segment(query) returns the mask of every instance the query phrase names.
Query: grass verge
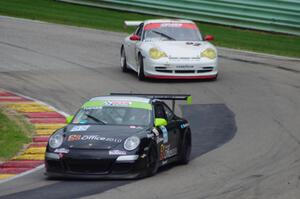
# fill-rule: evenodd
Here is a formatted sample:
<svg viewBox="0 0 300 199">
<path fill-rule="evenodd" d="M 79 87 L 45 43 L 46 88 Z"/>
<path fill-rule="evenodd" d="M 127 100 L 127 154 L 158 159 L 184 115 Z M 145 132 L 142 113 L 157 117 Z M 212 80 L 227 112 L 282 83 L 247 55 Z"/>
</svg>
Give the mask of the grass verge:
<svg viewBox="0 0 300 199">
<path fill-rule="evenodd" d="M 9 159 L 15 155 L 22 149 L 24 144 L 30 142 L 31 133 L 34 132 L 33 127 L 26 122 L 24 117 L 21 116 L 13 112 L 9 112 L 9 111 L 1 108 L 0 111 L 0 147 L 1 145 L 0 152 L 0 161 L 3 161 Z"/>
<path fill-rule="evenodd" d="M 70 4 L 58 2 L 54 0 L 0 0 L 0 15 L 4 15 L 24 18 L 40 20 L 57 23 L 78 26 L 115 31 L 122 32 L 129 32 L 133 29 L 124 29 L 123 24 L 123 20 L 140 20 L 152 18 L 158 18 L 157 16 L 145 15 L 112 10 Z M 212 34 L 216 37 L 215 45 L 231 48 L 247 50 L 272 54 L 295 57 L 300 57 L 300 36 L 294 36 L 284 35 L 248 30 L 246 30 L 222 26 L 203 23 L 197 23 L 204 34 Z"/>
</svg>

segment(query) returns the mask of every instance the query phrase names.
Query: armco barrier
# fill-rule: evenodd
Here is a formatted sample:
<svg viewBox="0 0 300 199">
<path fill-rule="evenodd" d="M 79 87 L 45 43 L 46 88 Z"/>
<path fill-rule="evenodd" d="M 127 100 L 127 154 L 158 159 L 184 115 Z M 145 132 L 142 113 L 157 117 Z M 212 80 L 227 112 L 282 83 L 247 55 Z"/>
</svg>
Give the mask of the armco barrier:
<svg viewBox="0 0 300 199">
<path fill-rule="evenodd" d="M 130 11 L 147 14 L 158 15 L 181 18 L 185 18 L 200 21 L 238 27 L 289 34 L 300 35 L 300 1 L 294 0 L 274 0 L 270 1 L 254 0 L 184 0 L 57 0 L 59 1 L 107 8 Z"/>
</svg>

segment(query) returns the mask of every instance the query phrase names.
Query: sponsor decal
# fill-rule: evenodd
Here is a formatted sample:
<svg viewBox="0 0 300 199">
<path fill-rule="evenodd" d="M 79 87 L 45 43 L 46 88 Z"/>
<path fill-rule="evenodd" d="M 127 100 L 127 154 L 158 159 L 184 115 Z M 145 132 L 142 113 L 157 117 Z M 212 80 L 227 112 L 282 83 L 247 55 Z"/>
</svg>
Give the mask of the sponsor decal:
<svg viewBox="0 0 300 199">
<path fill-rule="evenodd" d="M 183 24 L 179 23 L 163 23 L 162 22 L 161 27 L 178 27 L 176 28 L 182 27 Z"/>
<path fill-rule="evenodd" d="M 167 151 L 169 151 L 170 147 L 170 145 L 167 145 L 161 144 L 160 149 L 160 160 L 163 160 L 167 158 Z"/>
<path fill-rule="evenodd" d="M 113 142 L 120 143 L 122 142 L 122 139 L 114 138 L 105 138 L 105 141 L 109 142 Z"/>
<path fill-rule="evenodd" d="M 163 138 L 161 137 L 157 137 L 157 141 L 156 139 L 157 143 L 159 143 L 163 141 Z"/>
<path fill-rule="evenodd" d="M 180 66 L 176 66 L 176 68 L 181 68 L 179 69 L 184 68 L 190 68 L 188 69 L 194 68 L 194 66 L 184 65 L 178 65 Z"/>
<path fill-rule="evenodd" d="M 168 160 L 164 160 L 166 161 L 162 161 L 162 165 L 164 165 L 168 163 Z"/>
<path fill-rule="evenodd" d="M 115 142 L 119 143 L 122 142 L 122 139 L 114 138 L 108 138 L 97 135 L 83 135 L 81 138 L 81 140 L 86 141 L 86 140 L 91 141 L 91 140 L 98 141 L 104 141 L 111 142 Z"/>
<path fill-rule="evenodd" d="M 144 128 L 140 126 L 136 126 L 133 125 L 129 126 L 129 128 L 134 129 L 142 129 Z"/>
<path fill-rule="evenodd" d="M 156 143 L 158 144 L 159 143 L 164 139 L 162 138 L 160 138 L 159 135 L 159 131 L 155 128 L 153 128 L 152 131 L 156 139 Z"/>
<path fill-rule="evenodd" d="M 150 23 L 145 25 L 144 30 L 148 30 L 157 29 L 161 27 L 166 27 L 179 28 L 192 29 L 196 30 L 197 28 L 198 27 L 194 24 L 190 23 L 180 23 L 174 22 L 176 23 Z"/>
<path fill-rule="evenodd" d="M 169 144 L 167 145 L 161 144 L 160 147 L 160 160 L 163 160 L 174 156 L 177 155 L 178 152 L 177 147 L 176 147 L 172 149 L 170 149 L 170 145 Z"/>
<path fill-rule="evenodd" d="M 89 122 L 86 120 L 82 120 L 78 123 L 83 124 L 85 124 Z"/>
<path fill-rule="evenodd" d="M 159 136 L 159 131 L 155 128 L 153 128 L 152 131 L 155 135 L 155 136 Z"/>
<path fill-rule="evenodd" d="M 91 110 L 102 109 L 102 107 L 100 106 L 92 106 L 90 107 L 84 107 L 85 110 Z"/>
<path fill-rule="evenodd" d="M 133 102 L 127 101 L 105 101 L 104 105 L 109 106 L 130 106 L 132 103 Z"/>
<path fill-rule="evenodd" d="M 102 109 L 103 107 L 104 106 L 109 107 L 113 106 L 120 107 L 124 107 L 139 108 L 148 110 L 152 110 L 152 105 L 149 103 L 139 102 L 131 101 L 109 100 L 99 100 L 95 101 L 89 101 L 85 103 L 82 107 L 82 108 L 86 110 L 91 109 Z"/>
<path fill-rule="evenodd" d="M 150 133 L 148 133 L 147 136 L 147 138 L 154 138 L 154 134 Z"/>
<path fill-rule="evenodd" d="M 181 128 L 183 129 L 189 126 L 189 123 L 184 123 L 186 124 L 181 124 L 180 127 Z"/>
<path fill-rule="evenodd" d="M 177 147 L 176 147 L 172 149 L 167 148 L 169 149 L 166 151 L 166 153 L 165 157 L 167 158 L 177 155 L 177 150 L 178 152 Z"/>
<path fill-rule="evenodd" d="M 73 134 L 75 135 L 71 135 L 68 137 L 68 141 L 79 141 L 81 137 L 81 135 L 77 135 Z"/>
<path fill-rule="evenodd" d="M 63 148 L 58 148 L 60 149 L 55 149 L 55 151 L 53 152 L 58 153 L 69 153 L 69 149 Z"/>
<path fill-rule="evenodd" d="M 165 156 L 165 153 L 164 155 L 165 151 L 165 147 L 162 143 L 160 146 L 160 160 L 163 160 Z"/>
<path fill-rule="evenodd" d="M 122 141 L 122 139 L 116 138 L 110 138 L 104 137 L 97 135 L 77 135 L 73 134 L 75 135 L 71 135 L 68 137 L 68 141 L 101 141 L 112 142 L 121 143 Z"/>
<path fill-rule="evenodd" d="M 109 155 L 126 155 L 126 151 L 118 150 L 110 150 L 109 153 Z"/>
<path fill-rule="evenodd" d="M 78 126 L 74 126 L 70 131 L 72 132 L 77 131 L 85 131 L 91 126 L 89 125 L 82 125 Z"/>
<path fill-rule="evenodd" d="M 163 134 L 163 143 L 168 143 L 168 132 L 165 126 L 161 126 L 160 128 Z"/>
</svg>

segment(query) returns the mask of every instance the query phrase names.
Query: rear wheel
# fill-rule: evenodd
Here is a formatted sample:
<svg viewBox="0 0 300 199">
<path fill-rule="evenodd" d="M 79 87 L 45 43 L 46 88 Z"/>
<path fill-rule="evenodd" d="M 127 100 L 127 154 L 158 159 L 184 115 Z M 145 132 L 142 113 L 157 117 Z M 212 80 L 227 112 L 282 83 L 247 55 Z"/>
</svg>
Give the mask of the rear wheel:
<svg viewBox="0 0 300 199">
<path fill-rule="evenodd" d="M 145 80 L 144 69 L 144 64 L 142 55 L 139 55 L 138 62 L 139 62 L 138 71 L 137 70 L 138 75 L 138 79 L 142 81 Z"/>
<path fill-rule="evenodd" d="M 179 159 L 179 164 L 188 164 L 190 159 L 191 147 L 191 133 L 189 130 L 184 136 L 184 137 L 181 148 Z"/>
<path fill-rule="evenodd" d="M 121 51 L 121 55 L 120 60 L 121 68 L 123 72 L 128 72 L 129 70 L 127 64 L 125 52 L 124 48 L 122 45 Z"/>
<path fill-rule="evenodd" d="M 153 147 L 155 146 L 153 146 L 149 148 L 149 151 L 147 155 L 147 172 L 146 176 L 149 177 L 155 175 L 158 169 L 158 155 L 157 150 Z"/>
</svg>

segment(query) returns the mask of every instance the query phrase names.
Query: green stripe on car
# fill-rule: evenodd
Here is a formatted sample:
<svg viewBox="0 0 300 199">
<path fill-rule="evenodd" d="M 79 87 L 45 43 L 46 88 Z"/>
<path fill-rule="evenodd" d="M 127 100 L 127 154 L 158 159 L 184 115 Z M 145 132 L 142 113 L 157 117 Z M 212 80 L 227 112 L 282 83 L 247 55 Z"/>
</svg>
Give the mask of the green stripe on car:
<svg viewBox="0 0 300 199">
<path fill-rule="evenodd" d="M 138 108 L 143 109 L 152 110 L 152 105 L 148 103 L 131 101 L 113 100 L 99 100 L 95 101 L 89 101 L 83 104 L 82 108 L 87 109 L 96 109 L 102 107 L 123 107 Z"/>
</svg>

